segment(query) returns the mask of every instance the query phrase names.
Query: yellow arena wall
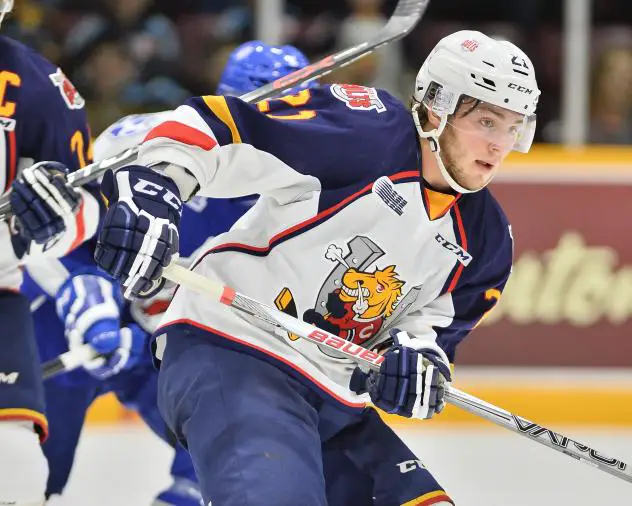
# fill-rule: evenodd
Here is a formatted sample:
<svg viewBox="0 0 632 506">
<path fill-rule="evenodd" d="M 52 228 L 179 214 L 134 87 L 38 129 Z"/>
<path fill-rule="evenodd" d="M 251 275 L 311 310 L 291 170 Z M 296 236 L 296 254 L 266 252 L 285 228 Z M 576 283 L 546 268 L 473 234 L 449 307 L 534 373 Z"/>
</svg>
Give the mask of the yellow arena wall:
<svg viewBox="0 0 632 506">
<path fill-rule="evenodd" d="M 510 411 L 544 425 L 595 425 L 632 427 L 632 231 L 632 148 L 598 146 L 573 149 L 542 145 L 534 148 L 528 155 L 512 154 L 491 188 L 510 219 L 515 240 L 514 271 L 497 307 L 460 347 L 456 362 L 455 386 Z M 88 416 L 89 424 L 137 421 L 136 415 L 127 411 L 111 396 L 105 396 L 94 404 Z M 449 405 L 441 416 L 428 422 L 435 426 L 461 424 L 489 424 Z M 586 409 L 586 399 L 599 398 L 599 408 Z M 387 416 L 393 424 L 421 423 Z"/>
</svg>

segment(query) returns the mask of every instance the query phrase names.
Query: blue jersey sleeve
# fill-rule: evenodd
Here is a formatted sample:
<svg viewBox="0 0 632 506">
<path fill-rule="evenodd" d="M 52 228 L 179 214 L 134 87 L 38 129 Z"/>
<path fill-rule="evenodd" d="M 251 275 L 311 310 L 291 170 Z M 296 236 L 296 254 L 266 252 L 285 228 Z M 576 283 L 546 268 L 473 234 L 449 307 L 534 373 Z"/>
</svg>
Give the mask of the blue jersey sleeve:
<svg viewBox="0 0 632 506">
<path fill-rule="evenodd" d="M 0 164 L 3 168 L 4 189 L 8 189 L 21 167 L 38 161 L 51 160 L 62 162 L 73 171 L 91 162 L 91 139 L 82 97 L 61 70 L 34 51 L 19 43 L 5 37 L 0 37 L 0 81 L 5 91 L 0 104 L 0 115 L 5 126 L 0 133 Z"/>
<path fill-rule="evenodd" d="M 224 198 L 258 194 L 272 197 L 281 202 L 296 200 L 311 191 L 326 191 L 333 200 L 341 197 L 330 192 L 339 191 L 349 194 L 379 177 L 419 169 L 419 157 L 416 133 L 410 112 L 403 104 L 383 90 L 349 85 L 331 85 L 249 105 L 236 97 L 205 96 L 193 98 L 177 109 L 162 123 L 150 131 L 140 148 L 139 163 L 145 165 L 166 162 L 186 168 L 198 181 L 201 196 Z"/>
<path fill-rule="evenodd" d="M 0 131 L 0 174 L 4 189 L 8 189 L 21 168 L 37 162 L 49 160 L 61 162 L 72 170 L 77 170 L 91 162 L 91 139 L 82 97 L 61 70 L 34 51 L 18 42 L 0 36 L 0 81 L 5 91 L 0 103 L 0 115 L 4 119 L 6 128 Z M 45 255 L 67 255 L 61 260 L 52 260 L 50 275 L 38 278 L 45 283 L 41 288 L 27 288 L 32 280 L 25 282 L 25 290 L 32 294 L 51 294 L 59 276 L 67 276 L 77 269 L 84 269 L 94 264 L 92 257 L 93 244 L 89 239 L 95 234 L 104 206 L 96 183 L 94 183 L 82 188 L 83 202 L 77 214 L 73 229 Z M 13 239 L 13 249 L 25 264 L 29 264 L 33 255 L 42 254 L 18 236 Z"/>
<path fill-rule="evenodd" d="M 462 200 L 456 226 L 467 239 L 467 250 L 473 259 L 466 265 L 459 262 L 444 287 L 444 297 L 451 302 L 453 314 L 448 325 L 434 327 L 437 337 L 437 341 L 447 353 L 451 360 L 455 359 L 457 345 L 480 323 L 485 316 L 498 302 L 511 272 L 513 257 L 513 240 L 510 226 L 503 212 L 487 189 Z M 479 208 L 479 212 L 470 212 L 474 207 Z"/>
<path fill-rule="evenodd" d="M 352 85 L 331 85 L 320 88 L 303 90 L 296 94 L 262 101 L 254 105 L 247 104 L 235 97 L 198 97 L 189 102 L 202 116 L 215 134 L 220 145 L 239 143 L 251 145 L 258 150 L 272 154 L 297 172 L 318 178 L 324 190 L 335 189 L 374 179 L 382 175 L 415 167 L 418 161 L 417 157 L 414 126 L 407 108 L 386 91 Z M 352 93 L 355 89 L 358 97 L 354 102 Z"/>
<path fill-rule="evenodd" d="M 478 193 L 462 196 L 452 212 L 456 235 L 459 239 L 461 254 L 441 291 L 435 299 L 421 308 L 412 312 L 397 322 L 396 326 L 413 334 L 421 339 L 433 339 L 443 348 L 450 360 L 454 362 L 458 345 L 484 318 L 488 312 L 492 310 L 500 298 L 511 272 L 513 251 L 513 242 L 510 225 L 499 206 L 486 189 Z"/>
</svg>

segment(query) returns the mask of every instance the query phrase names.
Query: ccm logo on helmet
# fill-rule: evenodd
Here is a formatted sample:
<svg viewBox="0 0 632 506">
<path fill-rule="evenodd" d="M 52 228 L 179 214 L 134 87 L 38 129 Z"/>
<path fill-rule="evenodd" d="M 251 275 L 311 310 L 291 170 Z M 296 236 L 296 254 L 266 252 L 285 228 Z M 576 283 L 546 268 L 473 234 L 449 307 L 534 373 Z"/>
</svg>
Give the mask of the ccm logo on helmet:
<svg viewBox="0 0 632 506">
<path fill-rule="evenodd" d="M 508 87 L 511 89 L 514 89 L 520 92 L 531 95 L 533 92 L 533 90 L 528 88 L 521 85 L 518 85 L 514 83 L 509 83 Z"/>
</svg>

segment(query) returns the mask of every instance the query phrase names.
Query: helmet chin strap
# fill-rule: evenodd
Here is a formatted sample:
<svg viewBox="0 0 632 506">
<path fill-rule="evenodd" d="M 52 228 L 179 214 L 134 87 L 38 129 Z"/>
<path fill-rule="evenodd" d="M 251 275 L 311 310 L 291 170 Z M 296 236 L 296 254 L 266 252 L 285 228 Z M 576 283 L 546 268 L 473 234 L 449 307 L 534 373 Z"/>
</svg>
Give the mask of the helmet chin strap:
<svg viewBox="0 0 632 506">
<path fill-rule="evenodd" d="M 479 191 L 487 185 L 475 190 L 471 190 L 463 187 L 456 182 L 448 172 L 440 155 L 440 148 L 439 137 L 443 132 L 447 123 L 448 114 L 443 114 L 438 127 L 428 132 L 424 131 L 419 121 L 417 111 L 422 104 L 418 102 L 413 105 L 411 110 L 414 122 L 419 136 L 428 140 L 432 151 L 436 159 L 438 166 L 443 177 L 451 188 L 455 191 L 462 194 L 473 193 Z"/>
<path fill-rule="evenodd" d="M 0 24 L 2 24 L 2 22 L 7 14 L 12 10 L 13 6 L 13 1 L 9 2 L 5 2 L 0 9 Z"/>
</svg>

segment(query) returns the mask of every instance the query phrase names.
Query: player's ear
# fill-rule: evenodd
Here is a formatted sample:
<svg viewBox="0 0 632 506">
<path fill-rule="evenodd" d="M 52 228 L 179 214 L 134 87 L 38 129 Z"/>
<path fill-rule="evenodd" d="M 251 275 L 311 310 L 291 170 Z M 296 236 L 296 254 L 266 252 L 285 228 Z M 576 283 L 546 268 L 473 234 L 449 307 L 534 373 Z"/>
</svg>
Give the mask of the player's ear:
<svg viewBox="0 0 632 506">
<path fill-rule="evenodd" d="M 427 113 L 427 120 L 432 129 L 440 127 L 439 126 L 441 121 L 438 115 L 431 110 L 433 109 L 429 109 Z"/>
</svg>

